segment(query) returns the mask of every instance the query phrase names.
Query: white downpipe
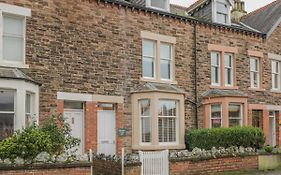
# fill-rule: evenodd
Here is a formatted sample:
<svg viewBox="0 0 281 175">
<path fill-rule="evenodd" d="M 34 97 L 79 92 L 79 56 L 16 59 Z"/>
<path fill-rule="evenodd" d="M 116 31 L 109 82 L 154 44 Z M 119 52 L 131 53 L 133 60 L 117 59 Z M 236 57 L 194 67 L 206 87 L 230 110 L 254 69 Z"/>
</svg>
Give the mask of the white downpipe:
<svg viewBox="0 0 281 175">
<path fill-rule="evenodd" d="M 122 175 L 124 175 L 125 174 L 124 169 L 124 155 L 125 157 L 124 146 L 122 149 L 122 153 L 121 157 L 122 155 L 122 160 L 121 164 L 122 168 Z"/>
</svg>

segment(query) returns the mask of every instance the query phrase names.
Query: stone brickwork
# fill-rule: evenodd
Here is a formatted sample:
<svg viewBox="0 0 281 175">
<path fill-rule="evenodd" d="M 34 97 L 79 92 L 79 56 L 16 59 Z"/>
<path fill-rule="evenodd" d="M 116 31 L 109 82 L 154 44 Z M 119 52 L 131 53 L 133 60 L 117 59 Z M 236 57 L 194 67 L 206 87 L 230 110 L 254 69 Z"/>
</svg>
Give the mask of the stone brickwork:
<svg viewBox="0 0 281 175">
<path fill-rule="evenodd" d="M 40 122 L 50 115 L 63 112 L 63 101 L 57 100 L 57 92 L 65 92 L 120 96 L 124 96 L 124 104 L 118 104 L 116 114 L 116 129 L 124 127 L 127 131 L 125 137 L 116 139 L 118 153 L 123 146 L 127 151 L 131 151 L 132 141 L 132 116 L 131 93 L 141 84 L 146 83 L 141 80 L 142 72 L 142 46 L 141 31 L 148 31 L 153 33 L 176 37 L 175 52 L 175 78 L 178 87 L 185 90 L 185 124 L 186 128 L 196 127 L 195 104 L 195 74 L 197 70 L 197 84 L 199 103 L 198 113 L 199 127 L 204 127 L 204 113 L 201 103 L 203 93 L 210 89 L 210 52 L 207 44 L 214 44 L 234 47 L 238 49 L 236 61 L 236 71 L 237 85 L 240 90 L 248 94 L 248 103 L 253 104 L 264 104 L 279 105 L 281 94 L 271 92 L 271 63 L 266 55 L 269 51 L 280 55 L 280 26 L 267 41 L 260 36 L 232 29 L 201 24 L 196 24 L 196 49 L 197 67 L 194 66 L 194 51 L 195 47 L 194 24 L 188 20 L 183 20 L 135 9 L 123 7 L 118 5 L 100 1 L 62 0 L 58 1 L 54 0 L 45 1 L 39 0 L 4 0 L 0 2 L 31 8 L 33 17 L 27 18 L 26 47 L 26 62 L 30 67 L 22 70 L 28 75 L 42 84 L 40 88 Z M 264 91 L 249 90 L 250 81 L 248 49 L 264 53 L 262 83 Z M 85 120 L 85 150 L 92 148 L 95 152 L 97 148 L 97 119 L 95 106 L 98 102 L 87 102 Z"/>
</svg>

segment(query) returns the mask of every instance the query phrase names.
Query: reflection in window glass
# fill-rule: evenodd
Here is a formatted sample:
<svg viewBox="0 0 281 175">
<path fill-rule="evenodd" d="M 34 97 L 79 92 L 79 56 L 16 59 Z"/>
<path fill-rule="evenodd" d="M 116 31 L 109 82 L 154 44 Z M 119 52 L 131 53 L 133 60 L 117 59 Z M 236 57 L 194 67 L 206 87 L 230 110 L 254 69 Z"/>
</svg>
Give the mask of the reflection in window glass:
<svg viewBox="0 0 281 175">
<path fill-rule="evenodd" d="M 222 119 L 221 108 L 221 104 L 212 104 L 211 107 L 211 128 L 214 128 L 221 127 Z"/>
<path fill-rule="evenodd" d="M 220 83 L 220 54 L 216 52 L 212 52 L 211 55 L 211 79 L 212 85 L 219 85 Z"/>
<path fill-rule="evenodd" d="M 14 124 L 14 91 L 6 90 L 1 90 L 0 88 L 0 140 L 2 140 L 9 136 L 13 134 Z"/>
<path fill-rule="evenodd" d="M 229 104 L 229 114 L 228 112 L 229 118 L 229 127 L 242 126 L 242 105 L 240 104 Z"/>
<path fill-rule="evenodd" d="M 143 42 L 142 59 L 143 73 L 143 77 L 152 78 L 154 78 L 154 74 L 155 70 L 154 71 L 155 63 L 155 42 L 147 40 L 144 40 Z"/>
<path fill-rule="evenodd" d="M 141 117 L 140 115 L 141 123 L 141 140 L 143 143 L 147 143 L 151 142 L 151 122 L 150 105 L 151 107 L 150 100 L 148 99 L 142 99 L 144 100 L 139 100 L 140 110 Z"/>
<path fill-rule="evenodd" d="M 171 79 L 171 45 L 167 44 L 161 43 L 160 48 L 160 52 L 161 66 L 160 70 L 161 74 L 161 79 Z"/>
</svg>

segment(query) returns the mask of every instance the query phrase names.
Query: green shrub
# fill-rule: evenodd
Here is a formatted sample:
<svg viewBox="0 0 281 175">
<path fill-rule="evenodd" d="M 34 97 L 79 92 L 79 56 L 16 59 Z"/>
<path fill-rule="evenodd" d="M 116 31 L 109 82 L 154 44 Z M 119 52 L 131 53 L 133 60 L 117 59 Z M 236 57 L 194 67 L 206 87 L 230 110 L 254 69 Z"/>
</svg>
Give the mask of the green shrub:
<svg viewBox="0 0 281 175">
<path fill-rule="evenodd" d="M 268 145 L 264 147 L 264 150 L 268 153 L 272 153 L 274 149 L 274 147 Z"/>
<path fill-rule="evenodd" d="M 185 139 L 187 149 L 191 150 L 195 148 L 195 147 L 203 149 L 209 150 L 213 147 L 217 147 L 215 148 L 222 147 L 227 148 L 233 146 L 235 146 L 240 147 L 238 146 L 257 148 L 262 148 L 265 142 L 265 138 L 263 132 L 260 128 L 250 127 L 235 127 L 231 128 L 220 128 L 204 129 L 190 130 L 186 130 Z"/>
<path fill-rule="evenodd" d="M 65 153 L 70 157 L 72 157 L 75 150 L 70 153 L 68 150 L 73 148 L 79 145 L 80 140 L 71 136 L 71 130 L 69 125 L 67 124 L 62 116 L 57 117 L 59 118 L 51 117 L 40 127 L 34 125 L 26 128 L 20 131 L 16 131 L 13 135 L 7 138 L 0 142 L 0 158 L 3 162 L 6 158 L 7 159 L 14 163 L 16 158 L 19 158 L 23 160 L 25 164 L 29 164 L 34 163 L 35 158 L 41 153 L 44 152 L 48 153 L 50 156 L 48 161 L 56 162 L 57 157 Z"/>
</svg>

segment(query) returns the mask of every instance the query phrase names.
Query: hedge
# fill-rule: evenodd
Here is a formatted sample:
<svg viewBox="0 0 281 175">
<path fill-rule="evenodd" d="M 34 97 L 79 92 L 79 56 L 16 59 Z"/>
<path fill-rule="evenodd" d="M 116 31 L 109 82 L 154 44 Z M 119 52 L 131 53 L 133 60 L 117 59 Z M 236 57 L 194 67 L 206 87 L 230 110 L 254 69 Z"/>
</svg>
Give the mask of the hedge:
<svg viewBox="0 0 281 175">
<path fill-rule="evenodd" d="M 186 130 L 185 139 L 186 146 L 188 150 L 192 150 L 197 147 L 198 148 L 209 150 L 213 147 L 219 148 L 220 147 L 229 148 L 227 147 L 235 146 L 239 147 L 239 146 L 256 148 L 257 149 L 262 148 L 265 142 L 265 137 L 263 132 L 260 128 L 250 127 L 234 127 L 232 128 L 222 128 L 202 129 Z"/>
</svg>

